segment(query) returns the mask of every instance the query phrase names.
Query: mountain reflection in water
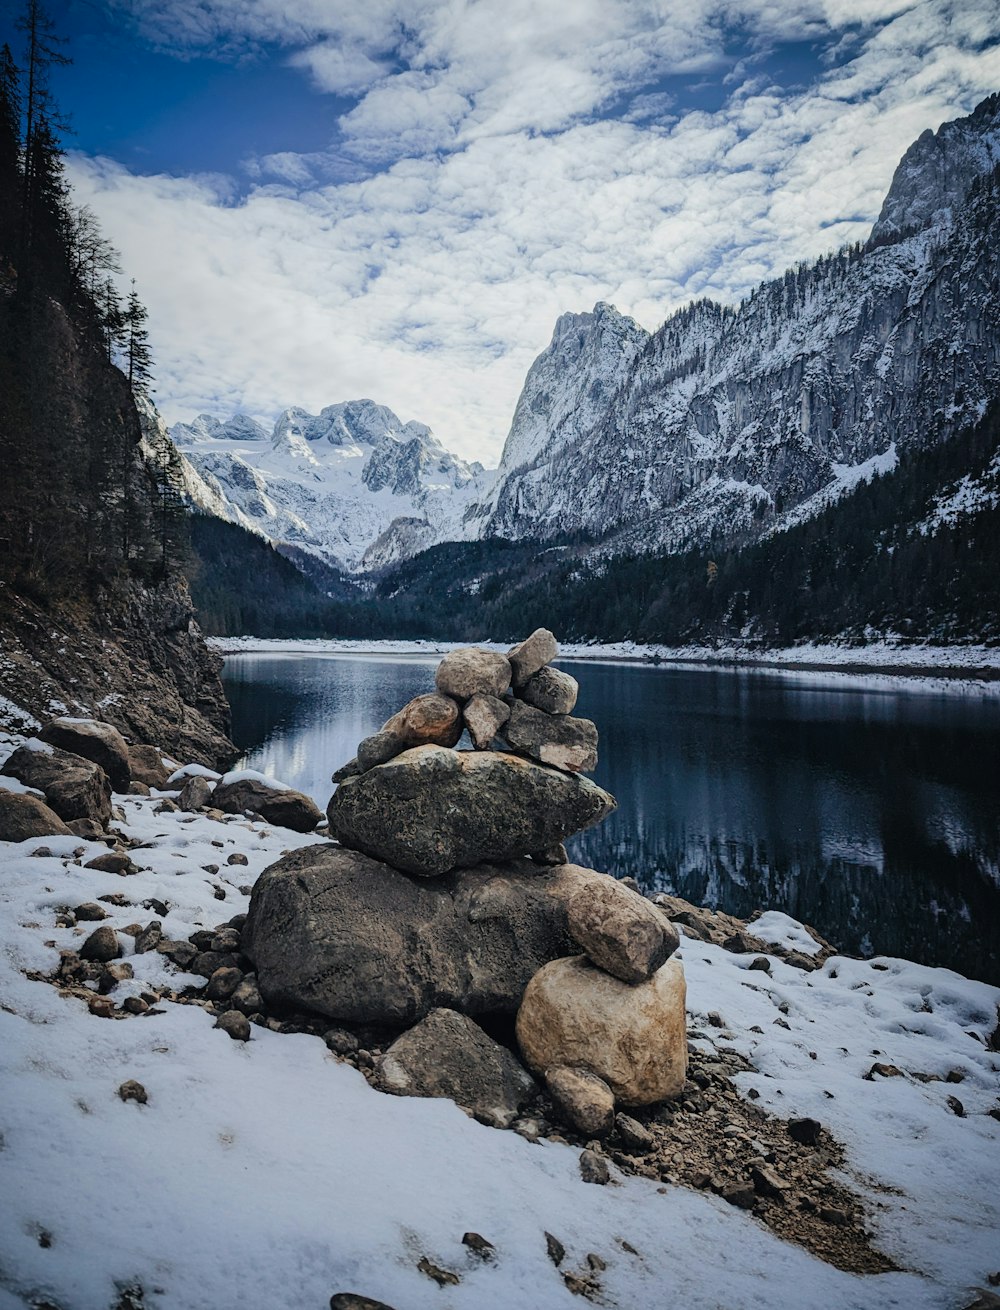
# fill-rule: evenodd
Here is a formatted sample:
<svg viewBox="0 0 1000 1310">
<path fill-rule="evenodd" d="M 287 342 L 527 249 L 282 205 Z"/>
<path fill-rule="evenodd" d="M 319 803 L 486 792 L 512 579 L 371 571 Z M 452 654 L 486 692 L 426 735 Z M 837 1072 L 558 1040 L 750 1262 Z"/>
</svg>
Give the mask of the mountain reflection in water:
<svg viewBox="0 0 1000 1310">
<path fill-rule="evenodd" d="M 600 763 L 594 779 L 616 795 L 620 807 L 607 821 L 568 843 L 574 860 L 744 917 L 757 908 L 778 908 L 810 924 L 849 953 L 901 955 L 1000 983 L 1000 696 L 963 689 L 941 693 L 911 684 L 735 669 L 565 662 L 581 685 L 578 713 L 595 721 L 600 732 Z M 412 695 L 431 689 L 437 658 L 250 654 L 228 657 L 224 677 L 233 710 L 235 739 L 247 752 L 244 761 L 310 793 L 325 807 L 332 770 L 353 755 L 356 745 Z"/>
</svg>

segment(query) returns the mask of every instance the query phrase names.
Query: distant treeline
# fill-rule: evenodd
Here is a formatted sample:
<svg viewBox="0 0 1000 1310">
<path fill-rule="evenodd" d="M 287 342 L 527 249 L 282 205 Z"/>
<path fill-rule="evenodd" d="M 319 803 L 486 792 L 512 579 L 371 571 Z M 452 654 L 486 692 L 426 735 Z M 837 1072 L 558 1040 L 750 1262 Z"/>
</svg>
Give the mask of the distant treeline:
<svg viewBox="0 0 1000 1310">
<path fill-rule="evenodd" d="M 518 543 L 497 540 L 439 545 L 389 570 L 360 590 L 333 574 L 337 599 L 324 596 L 265 544 L 233 527 L 208 546 L 205 527 L 196 524 L 196 544 L 205 580 L 192 583 L 210 631 L 275 636 L 368 636 L 509 641 L 538 625 L 550 626 L 565 640 L 620 640 L 672 644 L 741 640 L 768 646 L 843 636 L 859 640 L 884 631 L 942 642 L 1000 640 L 997 598 L 1000 551 L 1000 405 L 976 426 L 941 444 L 907 454 L 895 470 L 864 484 L 811 520 L 745 548 L 720 546 L 679 555 L 594 558 L 595 543 L 576 540 Z M 967 479 L 993 490 L 953 525 L 932 523 L 936 496 Z M 215 583 L 224 542 L 232 563 L 225 585 Z M 263 551 L 279 562 L 265 572 Z"/>
</svg>

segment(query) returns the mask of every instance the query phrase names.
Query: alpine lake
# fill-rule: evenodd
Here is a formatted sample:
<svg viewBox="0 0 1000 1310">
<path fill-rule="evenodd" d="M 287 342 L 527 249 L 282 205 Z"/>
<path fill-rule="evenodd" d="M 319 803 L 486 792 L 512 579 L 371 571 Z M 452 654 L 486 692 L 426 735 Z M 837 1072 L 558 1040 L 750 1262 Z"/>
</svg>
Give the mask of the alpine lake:
<svg viewBox="0 0 1000 1310">
<path fill-rule="evenodd" d="M 779 909 L 808 924 L 849 954 L 900 956 L 1000 984 L 1000 684 L 985 691 L 961 680 L 887 679 L 738 667 L 560 660 L 581 685 L 576 714 L 594 720 L 600 733 L 600 762 L 593 779 L 616 796 L 619 808 L 608 820 L 568 842 L 572 860 L 620 877 L 633 876 L 645 891 L 663 891 L 746 918 L 755 909 Z M 431 690 L 439 654 L 244 653 L 227 656 L 223 677 L 233 712 L 233 738 L 245 754 L 239 765 L 264 772 L 311 795 L 324 810 L 332 791 L 330 773 L 355 754 L 356 745 L 413 696 Z"/>
</svg>

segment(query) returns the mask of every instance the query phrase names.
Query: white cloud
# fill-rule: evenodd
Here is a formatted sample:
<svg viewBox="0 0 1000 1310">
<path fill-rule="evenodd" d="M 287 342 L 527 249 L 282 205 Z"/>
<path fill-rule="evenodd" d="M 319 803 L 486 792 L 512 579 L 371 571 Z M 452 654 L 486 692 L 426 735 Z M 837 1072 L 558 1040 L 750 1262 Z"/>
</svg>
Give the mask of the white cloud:
<svg viewBox="0 0 1000 1310">
<path fill-rule="evenodd" d="M 327 156 L 281 154 L 253 161 L 257 187 L 239 202 L 223 180 L 134 176 L 108 161 L 75 158 L 71 167 L 80 199 L 96 209 L 150 306 L 161 403 L 170 419 L 241 407 L 265 417 L 292 402 L 312 407 L 366 394 L 430 425 L 459 454 L 495 461 L 526 369 L 561 312 L 608 299 L 652 327 L 672 308 L 699 294 L 737 299 L 762 277 L 868 232 L 900 154 L 921 131 L 967 110 L 1000 83 L 1000 14 L 989 0 L 577 0 L 569 7 L 496 0 L 211 0 L 149 0 L 138 15 L 149 37 L 176 47 L 246 48 L 248 42 L 277 42 L 323 88 L 357 98 Z M 728 68 L 722 23 L 740 23 L 760 50 L 776 39 L 825 39 L 835 56 L 813 85 L 792 94 L 772 86 L 753 59 L 720 110 L 669 117 L 661 79 L 670 72 Z M 356 178 L 345 167 L 349 154 L 380 169 Z"/>
</svg>

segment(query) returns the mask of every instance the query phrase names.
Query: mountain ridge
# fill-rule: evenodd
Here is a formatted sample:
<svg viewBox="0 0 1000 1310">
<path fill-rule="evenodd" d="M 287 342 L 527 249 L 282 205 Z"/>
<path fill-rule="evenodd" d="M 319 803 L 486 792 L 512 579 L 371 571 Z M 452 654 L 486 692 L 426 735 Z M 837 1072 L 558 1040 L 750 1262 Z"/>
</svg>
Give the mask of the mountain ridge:
<svg viewBox="0 0 1000 1310">
<path fill-rule="evenodd" d="M 798 266 L 756 288 L 737 308 L 700 300 L 673 314 L 654 332 L 633 338 L 634 356 L 601 354 L 598 338 L 606 339 L 610 317 L 630 323 L 611 306 L 560 319 L 552 340 L 528 371 L 491 495 L 467 512 L 465 524 L 479 535 L 546 539 L 564 532 L 585 532 L 603 540 L 600 550 L 677 551 L 718 539 L 749 540 L 800 520 L 812 501 L 818 510 L 869 470 L 979 418 L 997 390 L 1000 355 L 997 253 L 988 235 L 998 224 L 996 169 L 1000 154 L 1000 95 L 993 95 L 968 116 L 921 135 L 902 158 L 869 241 Z M 582 367 L 568 375 L 563 339 L 567 320 L 591 339 L 573 345 Z M 596 402 L 567 417 L 566 397 L 595 394 Z"/>
</svg>

